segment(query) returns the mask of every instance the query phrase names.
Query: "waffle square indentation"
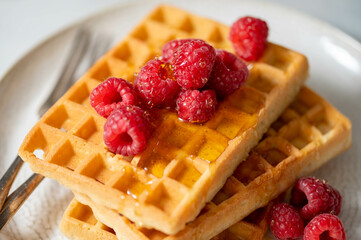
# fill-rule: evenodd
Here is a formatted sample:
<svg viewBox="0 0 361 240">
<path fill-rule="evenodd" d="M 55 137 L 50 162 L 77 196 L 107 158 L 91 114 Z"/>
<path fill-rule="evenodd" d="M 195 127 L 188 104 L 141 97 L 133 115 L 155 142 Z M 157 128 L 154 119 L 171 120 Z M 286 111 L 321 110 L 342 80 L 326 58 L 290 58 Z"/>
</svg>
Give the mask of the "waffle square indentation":
<svg viewBox="0 0 361 240">
<path fill-rule="evenodd" d="M 74 134 L 74 135 L 79 137 L 92 143 L 97 145 L 102 144 L 103 140 L 103 131 L 104 121 L 100 121 L 103 119 L 99 119 L 95 120 L 93 116 L 91 116 L 77 129 L 75 129 Z"/>
<path fill-rule="evenodd" d="M 194 153 L 195 154 L 201 158 L 210 162 L 212 162 L 216 160 L 221 154 L 227 146 L 228 142 L 223 141 L 225 142 L 220 141 L 218 142 L 207 136 L 203 136 L 197 147 L 196 145 L 196 149 Z"/>
<path fill-rule="evenodd" d="M 185 160 L 182 160 L 176 165 L 172 171 L 169 176 L 170 177 L 174 179 L 180 183 L 190 188 L 196 183 L 201 176 L 202 173 L 197 169 L 193 165 L 193 164 Z"/>
<path fill-rule="evenodd" d="M 145 25 L 138 27 L 133 33 L 132 36 L 140 40 L 141 41 L 147 41 L 148 37 L 148 32 Z"/>
<path fill-rule="evenodd" d="M 191 19 L 189 18 L 191 17 L 186 17 L 186 18 L 180 26 L 179 29 L 188 33 L 192 33 L 194 29 L 194 27 Z"/>
<path fill-rule="evenodd" d="M 99 64 L 96 70 L 95 68 L 95 70 L 91 76 L 92 78 L 97 80 L 99 81 L 103 81 L 107 79 L 107 78 L 112 76 L 112 73 L 109 67 L 107 62 L 105 60 L 100 66 Z"/>
<path fill-rule="evenodd" d="M 54 134 L 48 131 L 51 129 L 47 129 L 45 128 L 43 129 L 39 128 L 34 131 L 33 135 L 33 139 L 36 139 L 36 141 L 32 140 L 27 142 L 25 146 L 24 147 L 25 150 L 32 153 L 39 159 L 40 159 L 44 160 L 48 154 L 58 141 L 62 138 L 62 134 Z"/>
<path fill-rule="evenodd" d="M 257 153 L 253 152 L 252 152 L 245 161 L 242 162 L 237 168 L 234 172 L 233 175 L 235 178 L 246 186 L 255 179 L 265 173 L 266 171 L 269 167 L 261 158 Z"/>
<path fill-rule="evenodd" d="M 50 161 L 50 162 L 69 169 L 70 170 L 74 171 L 79 164 L 82 158 L 82 154 L 76 154 L 76 147 L 75 150 L 69 140 L 66 140 L 57 150 L 57 151 L 54 155 L 54 156 Z"/>
<path fill-rule="evenodd" d="M 84 104 L 84 103 L 89 97 L 91 90 L 90 90 L 85 82 L 83 82 L 72 94 L 68 99 L 79 104 Z"/>
<path fill-rule="evenodd" d="M 65 132 L 66 132 L 72 129 L 81 118 L 84 114 L 84 110 L 83 112 L 82 109 L 75 107 L 69 106 L 67 105 L 72 103 L 68 102 L 60 106 L 45 119 L 44 122 L 49 125 L 55 128 L 57 128 Z"/>
<path fill-rule="evenodd" d="M 78 203 L 76 207 L 71 211 L 69 215 L 73 218 L 91 225 L 95 225 L 98 222 L 93 213 L 90 207 L 82 204 Z"/>
<path fill-rule="evenodd" d="M 309 122 L 318 129 L 319 132 L 324 135 L 328 133 L 329 131 L 333 129 L 334 125 L 330 120 L 330 117 L 328 111 L 327 113 L 322 105 L 318 111 L 313 113 L 309 118 Z"/>
<path fill-rule="evenodd" d="M 275 80 L 270 78 L 269 75 L 265 74 L 260 70 L 255 67 L 251 70 L 253 72 L 251 73 L 247 81 L 247 85 L 248 85 L 258 90 L 267 94 L 271 92 L 271 91 L 274 87 L 276 85 Z"/>
<path fill-rule="evenodd" d="M 139 177 L 141 176 L 136 175 L 136 174 L 133 169 L 129 167 L 125 167 L 123 170 L 123 175 L 117 180 L 113 186 L 113 188 L 117 189 L 126 194 L 134 198 L 135 199 L 139 199 L 141 195 L 145 192 L 149 192 L 150 191 L 150 187 L 152 182 L 149 179 L 148 181 L 144 179 L 142 181 Z"/>
<path fill-rule="evenodd" d="M 106 165 L 102 156 L 98 154 L 99 155 L 96 155 L 80 173 L 81 174 L 89 177 L 96 180 L 101 183 L 104 184 L 109 180 L 111 176 L 112 176 L 111 171 Z"/>
<path fill-rule="evenodd" d="M 301 101 L 298 100 L 297 102 L 297 100 L 293 102 L 290 106 L 290 108 L 294 110 L 296 112 L 301 116 L 305 114 L 309 109 L 309 108 L 306 104 Z"/>
<path fill-rule="evenodd" d="M 242 111 L 252 115 L 253 114 L 258 113 L 259 110 L 263 107 L 264 107 L 265 100 L 265 96 L 251 88 L 243 87 L 242 87 L 229 97 L 233 98 L 232 99 L 231 104 L 232 102 L 232 106 Z"/>
<path fill-rule="evenodd" d="M 280 134 L 284 137 L 297 148 L 301 150 L 305 147 L 311 142 L 315 140 L 317 136 L 313 133 L 313 131 L 312 127 L 308 123 L 301 121 L 294 121 L 289 123 L 289 125 L 280 131 Z"/>
<path fill-rule="evenodd" d="M 282 47 L 278 46 L 275 46 L 271 48 L 273 50 L 269 50 L 267 47 L 265 53 L 261 59 L 261 61 L 266 63 L 285 72 L 287 72 L 294 58 L 291 51 Z"/>
<path fill-rule="evenodd" d="M 104 224 L 101 224 L 100 229 L 104 230 L 105 231 L 110 233 L 115 236 L 116 235 L 115 231 L 111 228 Z"/>
<path fill-rule="evenodd" d="M 178 184 L 170 183 L 166 181 L 164 181 L 159 184 L 156 187 L 148 196 L 146 202 L 147 203 L 151 204 L 163 211 L 169 214 L 174 210 L 176 205 L 180 202 L 184 195 L 184 189 L 181 188 L 182 185 Z"/>
<path fill-rule="evenodd" d="M 216 44 L 220 42 L 224 41 L 222 32 L 221 31 L 219 27 L 215 27 L 214 30 L 213 30 L 208 38 L 209 41 Z"/>
<path fill-rule="evenodd" d="M 267 212 L 267 208 L 268 206 L 260 208 L 259 208 L 246 217 L 243 221 L 256 225 L 260 225 L 261 221 L 263 221 L 265 217 Z"/>
<path fill-rule="evenodd" d="M 254 115 L 250 115 L 244 112 L 235 110 L 228 109 L 224 112 L 219 114 L 221 114 L 225 116 L 219 122 L 215 128 L 215 130 L 230 139 L 231 139 L 235 138 L 238 134 L 242 133 L 251 127 L 256 124 L 256 118 Z"/>
<path fill-rule="evenodd" d="M 182 127 L 182 126 L 178 124 L 174 124 L 174 126 L 163 140 L 164 141 L 167 143 L 172 145 L 178 148 L 182 148 L 189 140 L 195 134 L 188 128 Z"/>
<path fill-rule="evenodd" d="M 231 178 L 228 178 L 225 184 L 222 188 L 215 196 L 212 200 L 213 203 L 217 205 L 219 205 L 230 198 L 239 191 L 239 187 L 240 183 L 233 177 L 229 177 Z"/>
<path fill-rule="evenodd" d="M 164 171 L 168 164 L 173 160 L 175 156 L 174 155 L 175 149 L 172 149 L 171 146 L 167 147 L 164 146 L 168 146 L 166 144 L 162 144 L 165 148 L 165 149 L 170 151 L 164 151 L 164 149 L 162 148 L 155 147 L 152 151 L 148 156 L 142 156 L 139 162 L 138 166 L 141 167 L 148 172 L 159 178 L 160 178 L 164 175 Z"/>
<path fill-rule="evenodd" d="M 152 52 L 150 48 L 146 42 L 138 40 L 137 42 L 135 39 L 129 39 L 124 42 L 114 51 L 113 56 L 118 59 L 125 63 L 126 63 L 126 69 L 124 69 L 124 71 L 136 73 L 137 72 L 139 72 L 139 70 L 146 62 L 155 57 L 154 52 Z"/>
</svg>

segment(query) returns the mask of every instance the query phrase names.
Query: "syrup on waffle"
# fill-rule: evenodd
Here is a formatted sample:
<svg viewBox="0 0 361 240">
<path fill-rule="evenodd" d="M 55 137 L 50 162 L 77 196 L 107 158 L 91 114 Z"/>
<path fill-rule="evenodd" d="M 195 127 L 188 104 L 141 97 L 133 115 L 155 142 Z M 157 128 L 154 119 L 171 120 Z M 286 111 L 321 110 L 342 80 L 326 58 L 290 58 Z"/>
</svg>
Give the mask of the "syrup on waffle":
<svg viewBox="0 0 361 240">
<path fill-rule="evenodd" d="M 186 223 L 194 219 L 208 201 L 212 199 L 241 161 L 245 159 L 250 149 L 255 146 L 269 126 L 281 113 L 296 95 L 308 75 L 307 59 L 302 55 L 291 50 L 269 43 L 262 58 L 250 65 L 250 80 L 248 85 L 240 88 L 220 104 L 213 118 L 204 125 L 199 125 L 180 122 L 175 113 L 160 111 L 160 119 L 157 127 L 144 152 L 133 158 L 113 154 L 105 148 L 102 137 L 105 119 L 96 114 L 89 104 L 89 94 L 92 89 L 109 76 L 121 77 L 133 82 L 134 75 L 145 62 L 159 54 L 162 45 L 168 41 L 177 38 L 201 38 L 218 48 L 233 51 L 228 38 L 228 27 L 214 21 L 196 16 L 181 10 L 166 6 L 161 6 L 155 10 L 121 42 L 112 49 L 91 68 L 41 119 L 28 134 L 20 148 L 19 153 L 23 160 L 29 163 L 33 171 L 57 180 L 74 191 L 87 195 L 96 203 L 117 211 L 139 225 L 157 229 L 168 234 L 174 234 L 184 228 Z M 255 203 L 247 212 L 256 209 L 260 204 Z M 33 153 L 43 151 L 42 157 Z"/>
<path fill-rule="evenodd" d="M 286 109 L 265 135 L 263 139 L 251 152 L 246 161 L 242 162 L 223 187 L 201 212 L 197 218 L 177 234 L 168 236 L 158 231 L 140 228 L 113 210 L 96 204 L 86 195 L 75 193 L 77 199 L 82 203 L 90 206 L 98 219 L 114 229 L 120 239 L 129 240 L 137 238 L 147 240 L 161 239 L 166 240 L 209 239 L 215 236 L 229 235 L 230 229 L 247 236 L 251 230 L 243 231 L 247 227 L 236 230 L 234 226 L 243 225 L 245 221 L 240 221 L 256 209 L 266 205 L 270 201 L 286 190 L 300 177 L 308 174 L 349 147 L 351 143 L 351 125 L 350 121 L 321 97 L 306 87 L 303 87 L 293 103 Z M 219 234 L 226 229 L 226 233 Z"/>
<path fill-rule="evenodd" d="M 60 226 L 61 230 L 65 236 L 71 239 L 85 240 L 94 239 L 110 240 L 127 239 L 122 236 L 118 237 L 117 236 L 114 230 L 96 219 L 90 207 L 82 204 L 75 199 L 73 199 L 64 214 Z M 243 220 L 235 224 L 212 239 L 213 240 L 230 240 L 234 239 L 253 240 L 262 240 L 268 228 L 267 220 L 271 210 L 275 202 L 271 201 L 267 206 L 256 210 Z M 132 236 L 136 239 L 149 239 L 142 236 Z M 139 231 L 147 232 L 147 229 L 143 229 Z M 157 239 L 155 235 L 152 239 Z"/>
</svg>

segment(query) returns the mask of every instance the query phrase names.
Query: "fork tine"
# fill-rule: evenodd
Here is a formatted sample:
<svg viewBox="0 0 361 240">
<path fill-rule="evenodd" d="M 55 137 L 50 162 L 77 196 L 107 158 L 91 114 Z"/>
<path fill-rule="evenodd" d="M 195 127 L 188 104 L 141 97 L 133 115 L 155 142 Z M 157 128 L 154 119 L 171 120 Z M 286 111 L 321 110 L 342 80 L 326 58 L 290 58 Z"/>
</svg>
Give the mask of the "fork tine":
<svg viewBox="0 0 361 240">
<path fill-rule="evenodd" d="M 0 213 L 0 231 L 1 231 L 11 218 L 17 211 L 34 190 L 44 178 L 42 175 L 37 174 L 33 174 L 31 177 L 12 193 L 7 199 L 5 203 L 5 207 L 3 209 Z"/>
<path fill-rule="evenodd" d="M 41 116 L 65 93 L 68 88 L 68 82 L 71 81 L 73 75 L 77 68 L 77 67 L 83 58 L 88 48 L 89 42 L 89 32 L 82 28 L 78 30 L 76 35 L 69 54 L 63 67 L 62 72 L 60 76 L 57 81 L 57 82 L 52 91 L 49 95 L 47 99 L 39 109 L 39 116 Z"/>
<path fill-rule="evenodd" d="M 97 43 L 97 47 L 95 51 L 91 52 L 90 61 L 90 65 L 91 65 L 97 61 L 108 49 L 110 45 L 111 41 L 112 40 L 108 37 L 105 37 L 104 39 L 104 35 L 98 34 L 97 35 L 95 38 L 95 43 Z M 102 39 L 100 42 L 99 39 Z"/>
<path fill-rule="evenodd" d="M 3 209 L 3 206 L 6 199 L 8 195 L 10 189 L 15 178 L 23 163 L 22 159 L 21 159 L 18 155 L 9 168 L 3 176 L 0 181 L 0 210 Z"/>
<path fill-rule="evenodd" d="M 86 57 L 84 62 L 82 61 L 78 68 L 74 73 L 72 79 L 72 80 L 67 83 L 67 88 L 70 88 L 72 84 L 82 76 L 85 72 L 85 70 L 88 70 L 109 48 L 112 41 L 112 40 L 109 36 L 105 37 L 105 35 L 97 33 L 92 33 L 89 42 L 90 40 L 88 48 L 91 49 Z"/>
</svg>

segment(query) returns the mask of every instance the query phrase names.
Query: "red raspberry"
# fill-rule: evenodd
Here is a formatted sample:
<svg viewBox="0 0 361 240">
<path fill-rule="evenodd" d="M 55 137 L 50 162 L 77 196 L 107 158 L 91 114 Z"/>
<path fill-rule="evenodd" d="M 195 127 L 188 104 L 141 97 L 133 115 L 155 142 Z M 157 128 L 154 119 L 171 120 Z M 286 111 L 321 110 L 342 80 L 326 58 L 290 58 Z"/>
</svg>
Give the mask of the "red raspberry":
<svg viewBox="0 0 361 240">
<path fill-rule="evenodd" d="M 304 228 L 304 223 L 301 217 L 295 208 L 290 205 L 286 203 L 279 203 L 272 208 L 272 215 L 270 221 L 270 228 L 272 232 L 276 238 L 281 240 L 286 239 L 296 239 L 302 236 Z"/>
<path fill-rule="evenodd" d="M 180 86 L 186 89 L 198 89 L 203 87 L 207 82 L 210 75 L 212 71 L 215 60 L 216 55 L 215 50 L 213 47 L 202 40 L 195 39 L 184 43 L 175 51 L 171 62 L 173 66 L 175 78 Z"/>
<path fill-rule="evenodd" d="M 134 106 L 129 105 L 127 106 L 120 106 L 118 109 L 114 110 L 108 118 L 104 126 L 104 132 L 103 136 L 105 145 L 109 148 L 109 150 L 115 153 L 124 155 L 125 156 L 133 156 L 142 152 L 146 147 L 146 142 L 150 135 L 150 125 L 148 120 L 144 112 L 140 107 Z"/>
<path fill-rule="evenodd" d="M 171 62 L 175 51 L 182 45 L 186 42 L 189 42 L 193 40 L 191 39 L 180 39 L 176 40 L 170 41 L 165 44 L 162 49 L 162 55 L 163 59 L 162 60 L 166 62 Z"/>
<path fill-rule="evenodd" d="M 216 91 L 217 97 L 223 98 L 231 94 L 241 86 L 244 84 L 248 77 L 249 73 L 248 69 L 245 63 L 239 58 L 233 54 L 229 52 L 222 50 L 216 50 L 216 58 L 213 70 L 206 86 L 207 87 Z"/>
<path fill-rule="evenodd" d="M 232 43 L 236 53 L 238 56 L 248 61 L 254 61 L 263 55 L 264 50 L 266 46 L 268 33 L 268 27 L 266 22 L 260 19 L 247 16 L 237 20 L 237 21 L 232 24 L 229 37 Z"/>
<path fill-rule="evenodd" d="M 341 208 L 341 204 L 342 198 L 339 192 L 324 181 L 322 181 L 314 177 L 305 177 L 307 178 L 302 178 L 297 181 L 292 191 L 291 204 L 296 207 L 301 208 L 300 213 L 302 217 L 306 222 L 310 220 L 317 215 L 323 213 L 330 213 L 336 215 L 340 213 Z"/>
<path fill-rule="evenodd" d="M 180 119 L 189 122 L 206 122 L 212 117 L 216 107 L 217 103 L 216 95 L 213 90 L 205 90 L 201 92 L 197 90 L 185 90 L 187 91 L 181 92 L 176 102 L 177 106 L 178 115 Z"/>
<path fill-rule="evenodd" d="M 106 118 L 110 115 L 112 111 L 121 106 L 126 105 L 137 105 L 137 96 L 132 84 L 123 79 L 119 78 L 111 77 L 106 80 L 93 89 L 90 95 L 90 102 L 91 106 L 95 109 L 98 114 Z"/>
<path fill-rule="evenodd" d="M 160 60 L 156 59 L 147 62 L 141 69 L 134 82 L 136 88 L 144 102 L 148 107 L 152 107 L 162 105 L 172 105 L 168 102 L 172 102 L 180 89 L 174 77 L 173 72 L 171 65 Z"/>
<path fill-rule="evenodd" d="M 303 240 L 320 240 L 318 239 L 327 240 L 345 240 L 346 236 L 344 228 L 342 223 L 338 217 L 334 215 L 330 214 L 320 214 L 311 220 L 307 225 L 304 230 L 304 233 Z"/>
</svg>

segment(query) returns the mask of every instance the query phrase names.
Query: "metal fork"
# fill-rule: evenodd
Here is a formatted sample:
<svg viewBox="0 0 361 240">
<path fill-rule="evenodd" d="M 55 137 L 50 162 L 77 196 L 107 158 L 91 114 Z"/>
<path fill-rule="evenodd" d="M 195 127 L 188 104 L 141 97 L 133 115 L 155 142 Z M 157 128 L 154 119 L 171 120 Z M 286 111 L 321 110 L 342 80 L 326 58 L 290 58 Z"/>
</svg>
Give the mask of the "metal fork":
<svg viewBox="0 0 361 240">
<path fill-rule="evenodd" d="M 80 71 L 79 66 L 86 60 L 85 64 L 83 65 L 85 69 L 89 68 L 101 55 L 103 55 L 110 45 L 110 41 L 103 35 L 99 35 L 91 36 L 91 33 L 83 28 L 80 28 L 77 32 L 69 54 L 67 58 L 57 82 L 52 91 L 39 109 L 38 114 L 40 118 L 60 97 L 61 97 L 77 78 L 77 74 Z M 8 197 L 9 190 L 23 163 L 22 159 L 18 156 L 17 156 L 0 181 L 0 232 L 7 223 L 17 211 L 28 197 L 44 178 L 42 175 L 34 174 L 30 177 L 10 195 Z"/>
</svg>

